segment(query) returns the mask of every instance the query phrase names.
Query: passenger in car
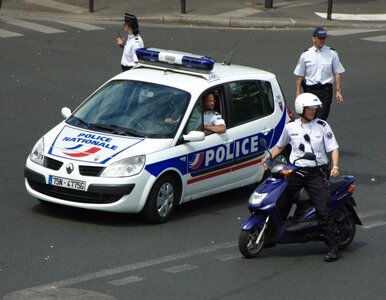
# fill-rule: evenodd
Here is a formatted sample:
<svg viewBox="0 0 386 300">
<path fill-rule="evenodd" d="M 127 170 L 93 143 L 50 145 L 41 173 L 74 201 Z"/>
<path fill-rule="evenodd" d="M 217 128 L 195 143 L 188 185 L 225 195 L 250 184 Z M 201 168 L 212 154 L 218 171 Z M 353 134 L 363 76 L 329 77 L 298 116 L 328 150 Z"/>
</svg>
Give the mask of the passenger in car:
<svg viewBox="0 0 386 300">
<path fill-rule="evenodd" d="M 204 119 L 204 128 L 203 126 L 204 131 L 216 133 L 223 133 L 226 131 L 226 127 L 225 122 L 221 115 L 216 111 L 215 110 L 215 104 L 216 100 L 213 92 L 209 92 L 203 97 Z"/>
</svg>

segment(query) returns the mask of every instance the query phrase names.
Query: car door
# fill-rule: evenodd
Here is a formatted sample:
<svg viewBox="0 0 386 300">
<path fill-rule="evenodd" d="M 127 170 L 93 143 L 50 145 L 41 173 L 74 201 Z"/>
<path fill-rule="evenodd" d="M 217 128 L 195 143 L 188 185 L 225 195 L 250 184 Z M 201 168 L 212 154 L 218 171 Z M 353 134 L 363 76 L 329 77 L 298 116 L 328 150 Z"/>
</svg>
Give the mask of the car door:
<svg viewBox="0 0 386 300">
<path fill-rule="evenodd" d="M 194 142 L 181 145 L 186 148 L 187 156 L 187 167 L 188 171 L 186 176 L 184 176 L 185 184 L 185 197 L 192 199 L 216 192 L 224 190 L 231 181 L 230 174 L 230 168 L 233 162 L 232 148 L 233 141 L 230 137 L 227 131 L 221 134 L 205 132 L 205 140 L 200 142 Z M 196 102 L 196 106 L 186 126 L 186 133 L 192 130 L 202 130 L 202 98 L 209 91 L 205 91 Z M 214 93 L 216 100 L 215 110 L 222 115 L 226 115 L 225 99 L 225 95 L 223 86 L 218 86 L 209 90 Z"/>
<path fill-rule="evenodd" d="M 266 80 L 243 80 L 231 82 L 226 85 L 227 97 L 227 102 L 229 109 L 229 119 L 230 125 L 227 131 L 229 139 L 233 141 L 234 160 L 230 173 L 231 177 L 234 182 L 238 182 L 242 185 L 251 183 L 260 180 L 264 172 L 260 163 L 264 149 L 259 144 L 259 139 L 264 136 L 270 142 L 274 136 L 276 127 L 278 126 L 284 113 L 283 111 L 277 108 L 274 99 L 274 93 L 271 83 Z"/>
</svg>

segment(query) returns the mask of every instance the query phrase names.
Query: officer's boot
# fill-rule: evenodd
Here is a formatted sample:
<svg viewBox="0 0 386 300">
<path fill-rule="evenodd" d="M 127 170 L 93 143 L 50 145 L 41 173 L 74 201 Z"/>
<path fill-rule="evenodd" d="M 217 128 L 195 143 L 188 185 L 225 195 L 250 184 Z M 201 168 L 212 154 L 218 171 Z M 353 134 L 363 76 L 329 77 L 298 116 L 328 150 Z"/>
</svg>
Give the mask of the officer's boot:
<svg viewBox="0 0 386 300">
<path fill-rule="evenodd" d="M 327 262 L 332 262 L 337 260 L 338 258 L 338 246 L 339 245 L 335 244 L 333 246 L 332 245 L 326 255 L 324 260 Z"/>
</svg>

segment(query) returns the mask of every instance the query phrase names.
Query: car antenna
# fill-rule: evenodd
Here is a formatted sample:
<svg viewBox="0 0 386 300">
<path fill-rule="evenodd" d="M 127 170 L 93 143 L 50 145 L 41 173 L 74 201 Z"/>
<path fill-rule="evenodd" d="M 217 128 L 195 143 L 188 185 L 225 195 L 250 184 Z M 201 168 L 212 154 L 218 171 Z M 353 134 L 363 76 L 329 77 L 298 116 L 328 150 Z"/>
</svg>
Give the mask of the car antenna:
<svg viewBox="0 0 386 300">
<path fill-rule="evenodd" d="M 233 59 L 233 55 L 239 43 L 238 41 L 235 46 L 225 58 L 222 62 L 223 65 L 231 65 L 232 59 Z"/>
</svg>

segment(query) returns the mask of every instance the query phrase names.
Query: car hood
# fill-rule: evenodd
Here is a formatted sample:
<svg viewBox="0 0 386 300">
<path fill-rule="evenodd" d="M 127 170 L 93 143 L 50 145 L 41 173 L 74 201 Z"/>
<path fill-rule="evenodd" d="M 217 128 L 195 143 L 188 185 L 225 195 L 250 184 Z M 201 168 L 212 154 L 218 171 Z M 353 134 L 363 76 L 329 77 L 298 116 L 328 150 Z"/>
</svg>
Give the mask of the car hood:
<svg viewBox="0 0 386 300">
<path fill-rule="evenodd" d="M 139 155 L 144 155 L 169 148 L 173 139 L 152 139 L 137 137 L 117 135 L 84 129 L 71 126 L 65 123 L 61 123 L 44 136 L 45 154 L 54 158 L 79 161 L 99 165 L 106 165 L 128 157 Z"/>
</svg>

